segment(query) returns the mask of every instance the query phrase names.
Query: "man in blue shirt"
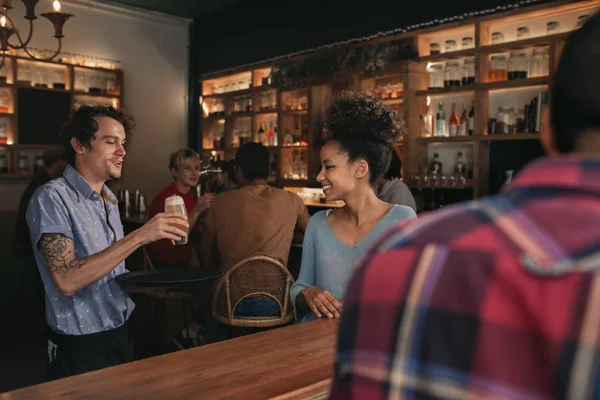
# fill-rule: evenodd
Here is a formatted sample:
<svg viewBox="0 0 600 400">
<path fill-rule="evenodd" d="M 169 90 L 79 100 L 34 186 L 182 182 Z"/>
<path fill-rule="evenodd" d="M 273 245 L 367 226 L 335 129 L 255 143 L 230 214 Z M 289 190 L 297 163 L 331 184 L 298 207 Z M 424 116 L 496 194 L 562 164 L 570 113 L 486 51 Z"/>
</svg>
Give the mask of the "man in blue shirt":
<svg viewBox="0 0 600 400">
<path fill-rule="evenodd" d="M 51 356 L 51 377 L 58 378 L 90 371 L 130 361 L 132 357 L 127 322 L 135 305 L 116 281 L 116 277 L 125 272 L 124 259 L 141 246 L 162 239 L 177 240 L 188 233 L 189 227 L 186 217 L 175 213 L 160 213 L 139 229 L 124 237 L 115 196 L 105 184 L 107 180 L 120 178 L 123 161 L 134 123 L 132 118 L 122 111 L 102 106 L 82 106 L 71 115 L 64 128 L 65 154 L 68 164 L 63 176 L 48 183 L 36 191 L 27 208 L 27 220 L 36 260 L 46 291 L 46 320 L 52 332 L 51 339 L 56 345 L 55 357 Z"/>
</svg>

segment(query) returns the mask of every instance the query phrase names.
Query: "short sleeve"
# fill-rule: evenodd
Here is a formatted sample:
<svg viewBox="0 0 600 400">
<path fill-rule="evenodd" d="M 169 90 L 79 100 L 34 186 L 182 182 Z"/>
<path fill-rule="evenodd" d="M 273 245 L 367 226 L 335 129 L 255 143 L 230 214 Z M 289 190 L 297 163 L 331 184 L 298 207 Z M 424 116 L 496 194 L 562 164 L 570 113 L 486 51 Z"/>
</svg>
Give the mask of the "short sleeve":
<svg viewBox="0 0 600 400">
<path fill-rule="evenodd" d="M 71 222 L 66 204 L 59 194 L 54 188 L 48 187 L 42 187 L 33 196 L 28 205 L 26 215 L 27 222 L 30 232 L 31 243 L 35 249 L 42 235 L 48 233 L 59 233 L 73 239 L 73 234 Z"/>
</svg>

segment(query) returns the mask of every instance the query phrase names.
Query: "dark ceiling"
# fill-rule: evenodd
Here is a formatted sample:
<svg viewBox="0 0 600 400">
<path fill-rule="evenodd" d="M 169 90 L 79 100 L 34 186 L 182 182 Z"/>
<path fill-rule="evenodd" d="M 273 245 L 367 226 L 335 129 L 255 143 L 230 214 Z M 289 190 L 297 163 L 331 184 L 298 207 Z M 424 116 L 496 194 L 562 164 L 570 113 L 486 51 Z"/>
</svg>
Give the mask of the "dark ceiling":
<svg viewBox="0 0 600 400">
<path fill-rule="evenodd" d="M 103 3 L 119 4 L 163 13 L 191 19 L 197 18 L 229 7 L 237 3 L 242 0 L 96 0 Z"/>
</svg>

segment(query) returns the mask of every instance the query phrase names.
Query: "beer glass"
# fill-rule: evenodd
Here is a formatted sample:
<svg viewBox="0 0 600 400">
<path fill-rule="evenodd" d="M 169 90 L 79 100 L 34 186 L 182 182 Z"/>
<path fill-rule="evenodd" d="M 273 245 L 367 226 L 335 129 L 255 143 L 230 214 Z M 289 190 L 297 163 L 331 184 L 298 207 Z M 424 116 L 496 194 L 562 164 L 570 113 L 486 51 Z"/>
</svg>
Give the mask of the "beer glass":
<svg viewBox="0 0 600 400">
<path fill-rule="evenodd" d="M 180 213 L 187 216 L 185 205 L 183 198 L 177 195 L 172 195 L 174 196 L 167 197 L 165 201 L 165 212 L 173 212 Z M 172 241 L 173 245 L 177 246 L 179 245 L 183 245 L 187 244 L 188 239 L 187 235 L 181 238 L 180 240 L 176 241 Z"/>
</svg>

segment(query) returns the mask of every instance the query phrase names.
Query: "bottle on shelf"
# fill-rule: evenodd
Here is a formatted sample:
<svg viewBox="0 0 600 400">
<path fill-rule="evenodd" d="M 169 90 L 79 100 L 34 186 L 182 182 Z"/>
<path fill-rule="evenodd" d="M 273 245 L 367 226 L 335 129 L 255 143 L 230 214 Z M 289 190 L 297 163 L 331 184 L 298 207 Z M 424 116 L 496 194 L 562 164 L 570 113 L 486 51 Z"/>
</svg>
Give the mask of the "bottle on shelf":
<svg viewBox="0 0 600 400">
<path fill-rule="evenodd" d="M 442 173 L 442 164 L 439 158 L 439 154 L 438 153 L 434 153 L 434 158 L 431 163 L 430 166 L 430 174 L 433 176 L 441 175 Z"/>
<path fill-rule="evenodd" d="M 436 138 L 437 137 L 446 137 L 447 135 L 446 124 L 446 116 L 445 111 L 443 107 L 443 103 L 441 101 L 439 104 L 438 110 L 436 114 L 435 133 Z"/>
<path fill-rule="evenodd" d="M 465 176 L 466 174 L 466 165 L 463 160 L 462 153 L 463 152 L 458 152 L 457 156 L 457 160 L 454 171 L 457 177 Z"/>
<path fill-rule="evenodd" d="M 273 121 L 269 122 L 268 141 L 268 146 L 274 146 L 275 140 L 274 130 L 273 125 Z"/>
<path fill-rule="evenodd" d="M 460 124 L 460 120 L 456 111 L 456 103 L 452 103 L 452 109 L 451 114 L 449 120 L 449 136 L 454 137 L 458 135 L 458 131 Z"/>
<path fill-rule="evenodd" d="M 286 128 L 286 129 L 283 141 L 283 146 L 291 146 L 293 143 L 293 138 L 289 129 L 290 128 Z"/>
<path fill-rule="evenodd" d="M 460 123 L 459 127 L 458 136 L 467 136 L 469 120 L 467 113 L 466 107 L 463 104 L 463 110 L 462 114 L 460 118 Z"/>
<path fill-rule="evenodd" d="M 468 134 L 469 136 L 473 136 L 474 134 L 474 123 L 475 111 L 474 106 L 474 102 L 473 100 L 468 116 L 469 120 L 468 121 Z"/>
<path fill-rule="evenodd" d="M 278 146 L 278 126 L 276 122 L 274 124 L 273 131 L 274 135 L 273 146 Z"/>
<path fill-rule="evenodd" d="M 427 109 L 426 114 L 422 116 L 423 127 L 422 128 L 422 135 L 425 137 L 429 137 L 433 136 L 433 116 L 431 112 L 430 99 L 431 98 L 427 97 Z"/>
<path fill-rule="evenodd" d="M 262 121 L 259 126 L 258 133 L 258 142 L 262 144 L 264 144 L 265 140 L 265 132 Z"/>
<path fill-rule="evenodd" d="M 505 174 L 506 175 L 504 185 L 510 185 L 513 179 L 514 174 L 514 170 L 507 170 L 506 169 Z"/>
</svg>

